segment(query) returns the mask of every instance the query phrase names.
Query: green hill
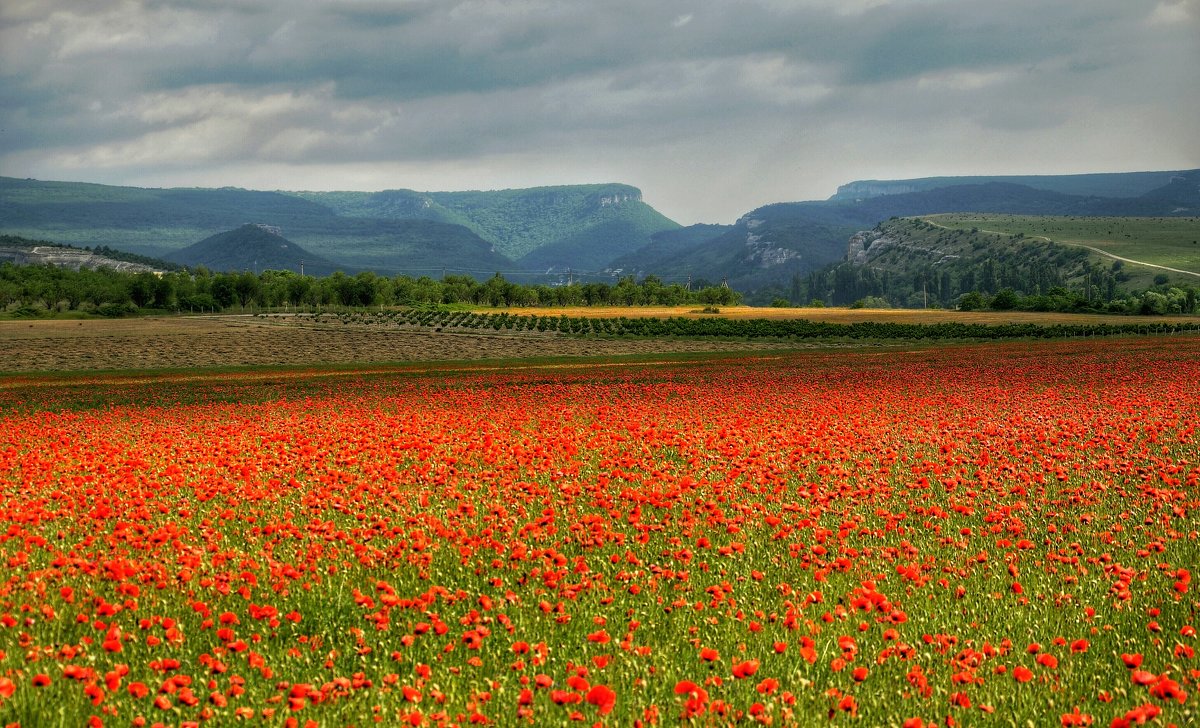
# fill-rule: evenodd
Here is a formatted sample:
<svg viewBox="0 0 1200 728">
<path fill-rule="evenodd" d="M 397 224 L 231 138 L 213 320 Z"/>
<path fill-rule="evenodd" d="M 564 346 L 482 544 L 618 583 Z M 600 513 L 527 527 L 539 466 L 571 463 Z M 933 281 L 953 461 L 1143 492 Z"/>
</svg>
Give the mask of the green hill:
<svg viewBox="0 0 1200 728">
<path fill-rule="evenodd" d="M 248 271 L 256 273 L 266 270 L 287 270 L 314 275 L 328 275 L 340 268 L 344 267 L 306 250 L 283 237 L 279 228 L 258 224 L 247 224 L 234 229 L 211 236 L 166 256 L 168 260 L 193 267 L 203 266 L 215 272 Z"/>
</svg>

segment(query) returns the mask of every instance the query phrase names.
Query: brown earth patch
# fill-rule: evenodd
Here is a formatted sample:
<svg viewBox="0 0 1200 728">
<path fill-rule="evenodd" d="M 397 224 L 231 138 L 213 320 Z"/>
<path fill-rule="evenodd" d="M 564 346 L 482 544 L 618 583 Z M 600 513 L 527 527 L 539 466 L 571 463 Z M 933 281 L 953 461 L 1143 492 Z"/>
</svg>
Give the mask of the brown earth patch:
<svg viewBox="0 0 1200 728">
<path fill-rule="evenodd" d="M 615 340 L 576 337 L 547 332 L 447 332 L 388 329 L 376 326 L 268 321 L 250 316 L 217 316 L 110 320 L 0 321 L 0 371 L 16 372 L 145 369 L 234 366 L 440 361 L 572 356 L 607 356 L 660 353 L 742 351 L 801 348 L 795 342 L 645 339 Z"/>
</svg>

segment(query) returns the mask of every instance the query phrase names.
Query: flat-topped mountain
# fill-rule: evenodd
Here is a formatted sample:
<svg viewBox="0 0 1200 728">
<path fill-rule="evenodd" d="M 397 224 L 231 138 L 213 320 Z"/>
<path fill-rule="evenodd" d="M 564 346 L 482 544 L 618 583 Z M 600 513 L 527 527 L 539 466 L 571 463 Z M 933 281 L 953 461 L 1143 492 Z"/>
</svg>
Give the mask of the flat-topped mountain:
<svg viewBox="0 0 1200 728">
<path fill-rule="evenodd" d="M 550 267 L 593 269 L 649 243 L 654 233 L 681 227 L 643 202 L 641 191 L 634 186 L 614 184 L 556 186 L 492 191 L 418 192 L 411 190 L 391 190 L 376 192 L 309 192 L 287 193 L 325 206 L 342 216 L 381 219 L 419 219 L 462 225 L 492 244 L 496 252 L 531 269 Z"/>
<path fill-rule="evenodd" d="M 1177 176 L 1187 174 L 1187 171 L 1156 171 L 1152 172 L 1106 173 L 1063 175 L 1030 175 L 950 176 L 895 180 L 857 180 L 840 186 L 829 201 L 853 201 L 886 195 L 903 194 L 953 186 L 985 184 L 993 182 L 1026 186 L 1034 189 L 1073 195 L 1120 198 L 1137 197 L 1169 184 Z"/>
</svg>

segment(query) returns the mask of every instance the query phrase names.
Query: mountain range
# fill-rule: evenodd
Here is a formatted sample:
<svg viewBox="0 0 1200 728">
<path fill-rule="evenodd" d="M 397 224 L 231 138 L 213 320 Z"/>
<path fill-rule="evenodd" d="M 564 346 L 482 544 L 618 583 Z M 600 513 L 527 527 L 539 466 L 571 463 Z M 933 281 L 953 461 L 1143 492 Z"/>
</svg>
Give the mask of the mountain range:
<svg viewBox="0 0 1200 728">
<path fill-rule="evenodd" d="M 1033 215 L 1128 216 L 1194 216 L 1200 214 L 1200 170 L 1166 173 L 1133 173 L 1130 177 L 1133 195 L 1114 197 L 1068 194 L 1047 187 L 1069 187 L 1070 180 L 1052 177 L 1042 189 L 998 179 L 976 178 L 969 183 L 902 192 L 885 192 L 883 187 L 849 185 L 862 193 L 873 192 L 873 196 L 846 199 L 837 195 L 826 201 L 770 204 L 745 214 L 731 226 L 685 249 L 653 244 L 618 260 L 623 270 L 637 274 L 665 271 L 712 280 L 726 279 L 731 286 L 746 291 L 782 285 L 796 275 L 802 275 L 844 259 L 848 237 L 889 218 L 955 212 L 1003 213 Z M 1092 186 L 1118 190 L 1124 174 L 1088 175 Z M 896 181 L 890 190 L 908 189 L 910 181 Z M 1162 185 L 1143 190 L 1148 180 L 1162 181 Z M 688 233 L 686 229 L 672 234 L 677 237 Z"/>
<path fill-rule="evenodd" d="M 963 212 L 1057 215 L 1175 216 L 1200 214 L 1200 170 L 1022 177 L 951 177 L 848 183 L 827 201 L 773 203 L 748 212 L 732 224 L 680 226 L 645 203 L 638 188 L 616 183 L 473 192 L 418 192 L 406 189 L 371 192 L 298 192 L 187 188 L 155 189 L 0 178 L 0 232 L 88 247 L 100 246 L 216 269 L 251 270 L 280 266 L 315 274 L 338 269 L 418 276 L 460 272 L 486 278 L 497 271 L 514 280 L 611 279 L 625 275 L 655 275 L 670 281 L 723 281 L 743 291 L 772 288 L 845 258 L 848 237 L 891 217 Z"/>
</svg>

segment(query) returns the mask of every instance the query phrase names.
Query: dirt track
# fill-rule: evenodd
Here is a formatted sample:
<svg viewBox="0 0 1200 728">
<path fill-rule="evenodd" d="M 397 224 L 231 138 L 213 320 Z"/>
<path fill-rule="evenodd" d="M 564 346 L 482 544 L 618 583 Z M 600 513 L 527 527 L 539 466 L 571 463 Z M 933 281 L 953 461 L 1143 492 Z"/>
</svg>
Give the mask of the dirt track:
<svg viewBox="0 0 1200 728">
<path fill-rule="evenodd" d="M 585 339 L 540 332 L 506 334 L 384 330 L 343 325 L 300 326 L 267 322 L 248 316 L 104 320 L 0 321 L 0 371 L 12 372 L 104 370 L 287 364 L 360 363 L 570 356 L 598 356 L 676 352 L 732 351 L 797 348 L 797 344 L 776 342 Z"/>
</svg>

